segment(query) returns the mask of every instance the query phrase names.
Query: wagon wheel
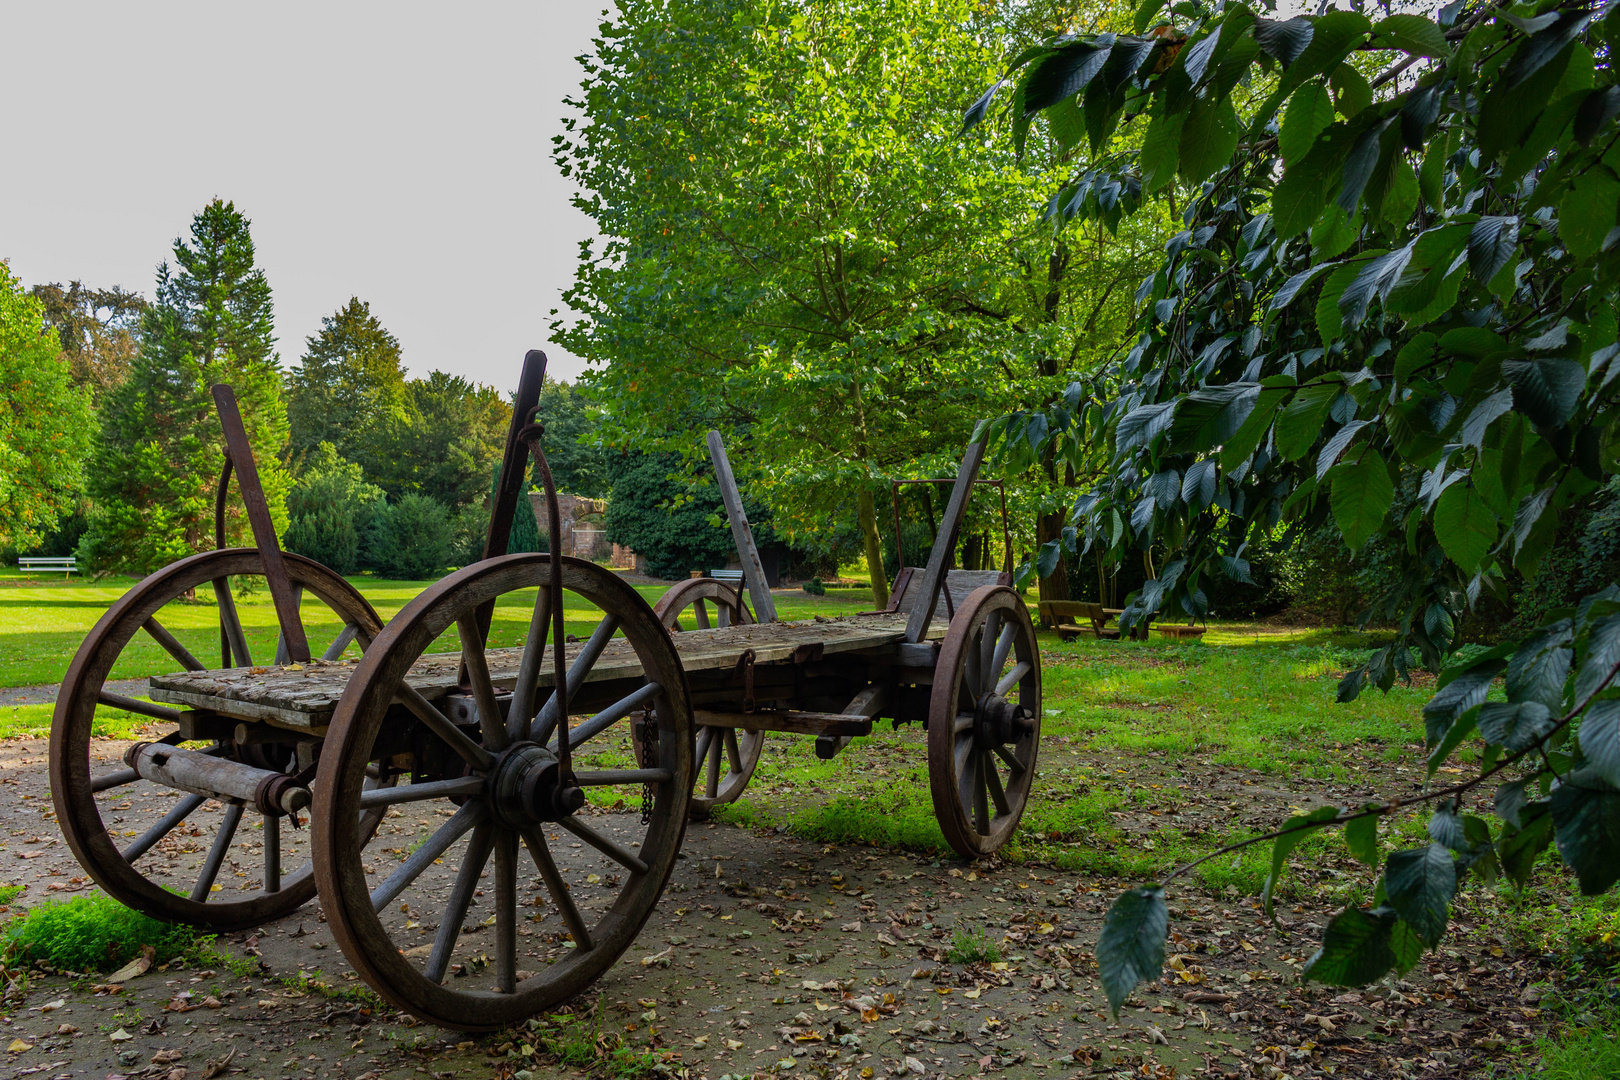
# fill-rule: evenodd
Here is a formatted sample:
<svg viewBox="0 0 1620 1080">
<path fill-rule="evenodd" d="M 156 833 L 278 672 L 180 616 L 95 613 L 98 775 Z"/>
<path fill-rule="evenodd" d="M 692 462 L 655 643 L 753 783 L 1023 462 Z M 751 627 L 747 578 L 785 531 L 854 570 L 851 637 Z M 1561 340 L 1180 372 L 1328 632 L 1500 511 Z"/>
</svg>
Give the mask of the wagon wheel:
<svg viewBox="0 0 1620 1080">
<path fill-rule="evenodd" d="M 370 986 L 396 1005 L 442 1026 L 466 1030 L 496 1030 L 583 991 L 625 952 L 647 919 L 672 870 L 684 833 L 690 790 L 676 779 L 690 775 L 693 742 L 691 702 L 679 656 L 648 605 L 615 575 L 582 560 L 561 558 L 563 602 L 602 609 L 602 620 L 569 661 L 569 700 L 592 678 L 605 645 L 612 651 L 595 675 L 598 697 L 614 693 L 618 700 L 567 730 L 577 772 L 571 786 L 559 765 L 554 696 L 537 685 L 554 661 L 542 653 L 552 619 L 548 555 L 518 554 L 490 559 L 448 576 L 404 607 L 368 650 L 337 707 L 320 766 L 313 816 L 315 868 L 325 915 L 345 955 Z M 363 790 L 367 767 L 390 750 L 377 747 L 391 705 L 397 701 L 439 739 L 455 765 L 380 795 Z M 510 698 L 499 698 L 476 627 L 478 609 L 506 595 L 537 588 L 533 618 Z M 477 742 L 403 679 L 432 644 L 454 628 L 459 634 L 461 664 L 480 718 Z M 394 866 L 364 865 L 353 831 L 331 827 L 371 805 L 389 805 L 421 822 L 419 846 L 398 850 Z M 655 764 L 645 768 L 597 768 L 582 761 L 617 748 L 607 734 L 628 717 L 657 730 Z M 578 814 L 585 792 L 606 789 L 608 799 L 642 804 L 643 816 Z M 529 897 L 519 893 L 519 868 L 531 858 L 539 876 Z M 478 912 L 479 882 L 493 853 L 493 880 Z M 607 644 L 617 631 L 629 645 Z"/>
<path fill-rule="evenodd" d="M 755 620 L 741 592 L 714 578 L 694 578 L 677 584 L 666 592 L 654 607 L 654 612 L 664 626 L 673 631 L 692 629 L 711 629 L 715 625 L 721 628 L 733 625 L 753 624 Z M 711 603 L 715 606 L 716 623 L 711 623 L 708 607 Z M 692 613 L 689 625 L 684 625 L 688 608 Z"/>
<path fill-rule="evenodd" d="M 764 732 L 700 725 L 697 729 L 695 761 L 697 766 L 692 804 L 693 817 L 706 818 L 713 807 L 738 800 L 748 784 L 761 756 L 765 739 Z M 665 627 L 675 632 L 690 628 L 712 629 L 707 605 L 714 604 L 718 627 L 754 624 L 754 619 L 741 592 L 714 578 L 695 578 L 675 585 L 660 598 L 653 610 Z"/>
<path fill-rule="evenodd" d="M 1024 809 L 1035 773 L 1041 718 L 1041 674 L 1034 628 L 1022 598 L 1006 586 L 985 586 L 973 591 L 957 609 L 940 651 L 932 685 L 928 727 L 928 751 L 931 795 L 937 817 L 948 843 L 966 858 L 992 854 L 1012 835 Z"/>
<path fill-rule="evenodd" d="M 222 930 L 253 926 L 284 915 L 308 900 L 315 890 L 310 867 L 300 853 L 307 832 L 284 833 L 279 816 L 263 815 L 237 849 L 259 846 L 259 867 L 237 863 L 231 856 L 245 809 L 146 781 L 121 764 L 113 770 L 92 759 L 91 742 L 97 712 L 129 711 L 173 728 L 165 741 L 179 744 L 179 710 L 117 693 L 107 681 L 153 671 L 200 670 L 206 666 L 198 657 L 223 640 L 244 665 L 254 660 L 231 592 L 240 579 L 256 579 L 263 590 L 263 564 L 256 549 L 215 550 L 183 559 L 147 577 L 114 603 L 86 637 L 69 668 L 56 704 L 50 747 L 50 780 L 57 817 L 73 855 L 104 890 L 125 904 L 158 918 Z M 287 571 L 302 600 L 302 619 L 312 631 L 328 623 L 334 637 L 323 658 L 337 659 L 356 641 L 362 650 L 381 629 L 381 622 L 369 603 L 342 578 L 317 562 L 285 553 Z M 291 761 L 290 747 L 273 744 L 238 748 L 230 741 L 216 741 L 205 752 L 230 756 L 261 768 L 283 769 Z M 202 638 L 178 624 L 195 620 L 184 606 L 168 607 L 214 582 L 217 614 Z M 185 855 L 207 852 L 195 874 Z M 212 842 L 191 843 L 199 828 L 213 833 Z M 168 657 L 142 656 L 154 641 Z M 193 644 L 184 644 L 170 628 L 179 629 Z"/>
</svg>

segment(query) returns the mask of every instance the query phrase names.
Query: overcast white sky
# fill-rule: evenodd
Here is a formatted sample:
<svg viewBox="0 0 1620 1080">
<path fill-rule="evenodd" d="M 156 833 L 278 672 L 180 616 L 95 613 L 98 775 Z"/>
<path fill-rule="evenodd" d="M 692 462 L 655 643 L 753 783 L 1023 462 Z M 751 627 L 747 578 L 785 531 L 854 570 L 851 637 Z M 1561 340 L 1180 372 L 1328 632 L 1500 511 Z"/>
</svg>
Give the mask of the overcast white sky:
<svg viewBox="0 0 1620 1080">
<path fill-rule="evenodd" d="M 602 15 L 603 1 L 450 4 L 281 1 L 274 4 L 127 2 L 6 4 L 6 56 L 0 72 L 8 119 L 6 163 L 0 170 L 0 253 L 26 285 L 77 278 L 92 286 L 120 285 L 151 296 L 155 269 L 199 208 L 216 195 L 232 200 L 251 219 L 258 256 L 274 291 L 282 363 L 295 364 L 321 319 L 358 294 L 398 338 L 413 376 L 438 368 L 510 390 L 526 348 L 545 348 L 552 373 L 572 379 L 584 365 L 546 342 L 549 313 L 571 281 L 579 241 L 593 234 L 592 224 L 568 204 L 571 187 L 553 167 L 548 150 L 581 73 L 574 57 L 586 50 Z"/>
</svg>

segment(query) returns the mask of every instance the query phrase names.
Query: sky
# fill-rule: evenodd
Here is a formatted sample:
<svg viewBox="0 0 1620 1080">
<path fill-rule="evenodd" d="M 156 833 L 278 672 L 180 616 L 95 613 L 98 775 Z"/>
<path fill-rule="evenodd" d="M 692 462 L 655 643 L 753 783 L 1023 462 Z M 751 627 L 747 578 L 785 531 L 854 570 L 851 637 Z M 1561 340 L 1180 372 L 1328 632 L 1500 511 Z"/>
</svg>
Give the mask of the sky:
<svg viewBox="0 0 1620 1080">
<path fill-rule="evenodd" d="M 551 374 L 573 380 L 585 365 L 548 343 L 550 316 L 572 279 L 580 242 L 595 233 L 591 221 L 568 204 L 574 188 L 551 163 L 550 149 L 582 73 L 575 57 L 588 49 L 602 15 L 602 0 L 456 4 L 326 2 L 8 4 L 6 62 L 0 69 L 8 120 L 7 163 L 0 171 L 0 255 L 25 284 L 79 279 L 92 288 L 119 285 L 151 297 L 156 268 L 207 201 L 223 196 L 251 219 L 258 260 L 274 292 L 279 353 L 284 364 L 295 364 L 323 319 L 358 295 L 401 341 L 404 362 L 414 377 L 438 368 L 510 391 L 527 348 L 545 349 Z"/>
</svg>

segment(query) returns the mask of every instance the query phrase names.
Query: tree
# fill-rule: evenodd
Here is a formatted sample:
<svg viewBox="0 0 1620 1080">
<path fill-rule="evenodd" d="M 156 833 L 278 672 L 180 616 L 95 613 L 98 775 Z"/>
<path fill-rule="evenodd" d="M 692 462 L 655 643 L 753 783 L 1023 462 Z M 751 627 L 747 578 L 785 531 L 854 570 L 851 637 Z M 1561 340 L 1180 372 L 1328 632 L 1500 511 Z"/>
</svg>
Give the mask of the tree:
<svg viewBox="0 0 1620 1080">
<path fill-rule="evenodd" d="M 542 387 L 538 419 L 545 429 L 542 445 L 558 491 L 594 498 L 606 498 L 611 490 L 609 455 L 597 439 L 605 421 L 601 411 L 579 387 L 563 381 L 549 380 Z"/>
<path fill-rule="evenodd" d="M 502 459 L 512 406 L 492 387 L 477 385 L 461 377 L 435 371 L 425 379 L 406 382 L 404 419 L 388 433 L 387 454 L 368 471 L 368 479 L 382 487 L 395 502 L 407 494 L 426 495 L 453 510 L 484 498 L 491 472 Z"/>
<path fill-rule="evenodd" d="M 343 459 L 359 463 L 369 475 L 384 473 L 391 439 L 407 421 L 407 396 L 399 342 L 371 312 L 369 304 L 353 296 L 345 307 L 322 319 L 322 331 L 307 339 L 305 354 L 298 368 L 287 373 L 285 390 L 290 431 L 291 452 L 295 460 L 315 451 L 320 444 L 329 442 Z"/>
<path fill-rule="evenodd" d="M 5 262 L 0 262 L 0 547 L 27 550 L 38 544 L 64 514 L 70 512 L 83 482 L 83 462 L 97 431 L 87 391 L 73 385 L 69 367 L 62 357 L 58 341 L 45 322 L 44 304 L 25 293 Z"/>
<path fill-rule="evenodd" d="M 127 378 L 138 348 L 137 334 L 141 318 L 149 306 L 143 297 L 116 286 L 106 289 L 92 289 L 75 280 L 65 288 L 59 283 L 35 285 L 31 291 L 43 304 L 47 323 L 57 332 L 63 355 L 68 362 L 76 385 L 89 387 L 96 402 Z"/>
<path fill-rule="evenodd" d="M 271 291 L 262 270 L 256 267 L 249 221 L 230 203 L 216 198 L 193 218 L 189 240 L 176 238 L 172 262 L 159 266 L 155 301 L 141 318 L 140 350 L 126 381 L 110 390 L 102 405 L 103 434 L 96 444 L 86 486 L 94 502 L 89 531 L 81 542 L 80 555 L 93 568 L 147 570 L 214 545 L 213 494 L 223 459 L 223 439 L 209 387 L 219 381 L 233 385 L 277 532 L 285 529 L 285 500 L 290 478 L 281 463 L 289 434 L 273 335 Z M 232 499 L 227 542 L 242 543 L 249 533 L 240 501 Z"/>
<path fill-rule="evenodd" d="M 618 447 L 701 456 L 705 429 L 724 428 L 736 462 L 755 468 L 754 488 L 790 536 L 858 521 L 878 602 L 887 595 L 874 493 L 893 477 L 952 472 L 975 419 L 1062 390 L 1042 382 L 1036 355 L 1070 356 L 1066 319 L 1046 319 L 1046 308 L 1009 294 L 1048 277 L 1055 240 L 1023 199 L 1037 182 L 1016 170 L 1011 150 L 985 160 L 951 135 L 959 122 L 950 104 L 962 81 L 988 77 L 1002 48 L 1004 26 L 995 12 L 965 0 L 846 0 L 809 6 L 772 0 L 634 0 L 604 30 L 557 161 L 583 188 L 577 204 L 596 221 L 604 242 L 588 250 L 568 301 L 587 318 L 557 333 L 563 344 L 597 365 L 584 380 L 613 420 L 606 437 Z"/>
<path fill-rule="evenodd" d="M 372 521 L 368 543 L 369 558 L 383 575 L 408 580 L 425 580 L 445 566 L 452 553 L 452 530 L 450 516 L 444 504 L 430 497 L 408 494 L 396 503 L 380 506 Z"/>
<path fill-rule="evenodd" d="M 1351 907 L 1332 920 L 1305 976 L 1352 986 L 1410 967 L 1445 933 L 1452 896 L 1472 878 L 1505 874 L 1522 887 L 1537 857 L 1553 843 L 1589 895 L 1620 880 L 1620 588 L 1610 583 L 1526 637 L 1449 664 L 1460 617 L 1483 597 L 1536 574 L 1563 514 L 1615 477 L 1620 249 L 1611 242 L 1620 219 L 1620 86 L 1609 60 L 1620 16 L 1554 0 L 1512 12 L 1458 0 L 1432 18 L 1403 12 L 1374 20 L 1352 9 L 1276 21 L 1240 4 L 1177 3 L 1171 19 L 1144 3 L 1132 34 L 1073 34 L 1030 49 L 966 113 L 971 128 L 1000 100 L 1019 142 L 1037 119 L 1080 163 L 1049 204 L 1062 219 L 1092 221 L 1110 214 L 1099 189 L 1125 210 L 1180 190 L 1186 227 L 1138 289 L 1137 337 L 1130 354 L 1040 413 L 1007 414 L 985 431 L 1007 455 L 1055 453 L 1073 461 L 1101 445 L 1107 470 L 1077 502 L 1068 536 L 1042 548 L 1038 565 L 1078 546 L 1163 561 L 1130 601 L 1123 623 L 1166 609 L 1201 614 L 1209 574 L 1247 577 L 1246 545 L 1328 526 L 1353 550 L 1383 535 L 1400 570 L 1374 612 L 1395 624 L 1396 638 L 1343 679 L 1341 699 L 1408 674 L 1414 659 L 1443 672 L 1424 716 L 1431 776 L 1464 744 L 1480 745 L 1479 774 L 1385 804 L 1323 809 L 1293 818 L 1275 833 L 1268 896 L 1290 850 L 1312 831 L 1342 826 L 1352 855 L 1382 869 L 1373 907 Z M 1096 953 L 1113 1008 L 1162 964 L 1168 917 L 1162 884 L 1129 891 L 1110 910 Z M 1406 809 L 1432 806 L 1428 844 L 1378 857 L 1378 820 Z M 1469 804 L 1494 783 L 1496 827 Z M 1504 676 L 1506 701 L 1485 701 L 1496 677 Z M 1132 142 L 1114 140 L 1121 127 L 1146 129 Z"/>
<path fill-rule="evenodd" d="M 287 500 L 289 524 L 282 542 L 287 550 L 315 559 L 341 574 L 352 574 L 360 564 L 362 543 L 368 535 L 372 520 L 381 508 L 384 497 L 381 489 L 366 482 L 360 465 L 344 460 L 331 443 L 321 443 L 291 488 Z"/>
</svg>

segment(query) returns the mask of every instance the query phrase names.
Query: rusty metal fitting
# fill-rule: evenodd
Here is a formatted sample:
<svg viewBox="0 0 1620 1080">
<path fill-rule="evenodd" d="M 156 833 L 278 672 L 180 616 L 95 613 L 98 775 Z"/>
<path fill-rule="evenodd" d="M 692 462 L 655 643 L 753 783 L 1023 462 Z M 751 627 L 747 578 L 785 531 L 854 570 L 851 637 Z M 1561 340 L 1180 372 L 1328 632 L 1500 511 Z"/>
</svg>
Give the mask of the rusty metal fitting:
<svg viewBox="0 0 1620 1080">
<path fill-rule="evenodd" d="M 284 775 L 275 775 L 264 778 L 258 785 L 254 794 L 254 805 L 261 813 L 273 816 L 290 815 L 309 806 L 312 800 L 311 793 L 292 776 Z"/>
</svg>

